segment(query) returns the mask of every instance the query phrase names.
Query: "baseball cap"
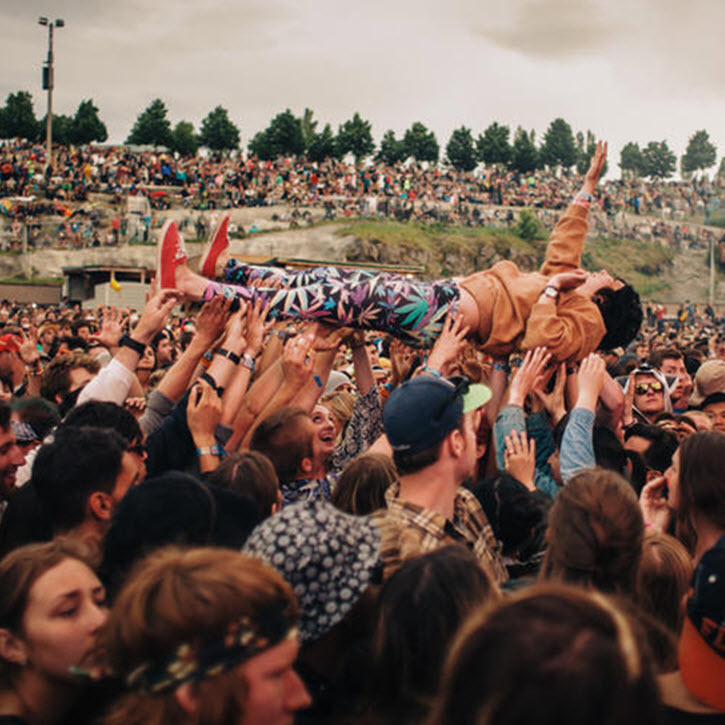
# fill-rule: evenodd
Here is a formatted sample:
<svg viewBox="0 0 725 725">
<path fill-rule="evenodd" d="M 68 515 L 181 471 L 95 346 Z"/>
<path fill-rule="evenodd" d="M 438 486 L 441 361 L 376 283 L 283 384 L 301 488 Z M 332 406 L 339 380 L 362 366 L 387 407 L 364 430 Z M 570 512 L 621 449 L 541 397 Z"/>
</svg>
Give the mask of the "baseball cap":
<svg viewBox="0 0 725 725">
<path fill-rule="evenodd" d="M 687 602 L 686 615 L 679 644 L 679 662 L 682 678 L 689 692 L 702 703 L 721 711 L 725 712 L 725 619 L 725 535 L 713 547 L 704 553 L 693 577 L 693 585 Z"/>
<path fill-rule="evenodd" d="M 7 334 L 0 336 L 0 352 L 19 352 L 21 341 L 19 337 L 11 333 L 7 333 Z"/>
<path fill-rule="evenodd" d="M 415 453 L 430 447 L 440 441 L 457 426 L 463 414 L 481 408 L 491 397 L 491 391 L 486 385 L 472 384 L 464 377 L 446 379 L 423 374 L 404 383 L 393 391 L 386 402 L 383 412 L 383 426 L 393 451 Z"/>
<path fill-rule="evenodd" d="M 706 398 L 715 393 L 721 392 L 725 392 L 725 361 L 718 359 L 712 359 L 704 362 L 698 369 L 693 381 L 693 392 L 690 399 L 691 406 L 700 406 Z"/>
</svg>

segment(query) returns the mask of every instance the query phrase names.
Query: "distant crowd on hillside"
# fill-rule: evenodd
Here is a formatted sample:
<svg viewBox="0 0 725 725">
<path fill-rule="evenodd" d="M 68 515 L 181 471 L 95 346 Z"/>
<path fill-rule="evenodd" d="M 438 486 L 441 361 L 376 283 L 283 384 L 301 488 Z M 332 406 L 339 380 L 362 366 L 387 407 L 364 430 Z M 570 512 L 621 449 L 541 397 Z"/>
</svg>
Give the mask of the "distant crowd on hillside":
<svg viewBox="0 0 725 725">
<path fill-rule="evenodd" d="M 81 203 L 89 200 L 89 194 L 109 194 L 120 217 L 127 195 L 145 194 L 156 212 L 178 207 L 198 211 L 282 205 L 293 209 L 287 216 L 292 226 L 314 219 L 365 217 L 438 222 L 477 226 L 511 226 L 516 220 L 516 213 L 499 207 L 532 207 L 545 228 L 551 229 L 578 183 L 578 176 L 559 176 L 542 170 L 526 174 L 490 167 L 467 173 L 433 165 L 400 163 L 393 166 L 377 163 L 359 166 L 332 158 L 321 163 L 285 158 L 269 161 L 238 157 L 186 158 L 152 151 L 136 152 L 120 147 L 56 150 L 54 172 L 45 169 L 44 148 L 25 142 L 7 142 L 0 146 L 0 212 L 8 219 L 10 240 L 19 245 L 23 222 L 32 217 L 36 223 L 29 236 L 31 244 L 85 246 L 96 246 L 128 241 L 120 222 L 95 218 L 90 210 L 80 214 Z M 692 224 L 705 222 L 725 202 L 725 180 L 698 179 L 685 182 L 653 182 L 632 178 L 603 182 L 592 217 L 594 232 L 647 241 L 657 239 L 671 247 L 708 245 L 712 233 Z M 162 212 L 147 219 L 135 241 L 147 241 L 151 227 L 161 223 Z M 64 220 L 41 232 L 37 217 L 60 216 Z M 634 221 L 627 215 L 656 216 L 659 221 Z"/>
</svg>

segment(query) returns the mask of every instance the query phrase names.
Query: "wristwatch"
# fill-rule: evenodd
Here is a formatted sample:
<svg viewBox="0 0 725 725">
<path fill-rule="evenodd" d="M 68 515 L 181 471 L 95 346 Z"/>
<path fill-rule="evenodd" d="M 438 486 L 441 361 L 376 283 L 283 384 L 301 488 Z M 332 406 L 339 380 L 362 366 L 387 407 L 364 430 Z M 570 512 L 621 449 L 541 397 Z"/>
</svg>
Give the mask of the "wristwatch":
<svg viewBox="0 0 725 725">
<path fill-rule="evenodd" d="M 543 294 L 548 297 L 553 299 L 557 299 L 559 295 L 559 289 L 552 285 L 548 285 L 543 289 Z"/>
</svg>

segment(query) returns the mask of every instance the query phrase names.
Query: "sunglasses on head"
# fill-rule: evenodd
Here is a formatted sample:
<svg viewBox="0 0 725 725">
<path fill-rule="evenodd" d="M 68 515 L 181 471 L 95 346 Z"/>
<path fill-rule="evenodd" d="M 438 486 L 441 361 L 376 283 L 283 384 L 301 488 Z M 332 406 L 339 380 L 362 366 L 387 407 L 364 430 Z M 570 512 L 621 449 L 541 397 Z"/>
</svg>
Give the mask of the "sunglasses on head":
<svg viewBox="0 0 725 725">
<path fill-rule="evenodd" d="M 462 376 L 455 376 L 447 379 L 447 380 L 452 386 L 448 395 L 443 402 L 439 411 L 434 418 L 439 421 L 444 415 L 450 404 L 459 396 L 463 396 L 468 392 L 470 383 L 469 378 Z"/>
<path fill-rule="evenodd" d="M 637 383 L 635 386 L 635 393 L 638 395 L 642 395 L 646 394 L 651 391 L 654 392 L 661 392 L 663 389 L 663 384 L 658 381 L 654 381 L 647 383 Z"/>
</svg>

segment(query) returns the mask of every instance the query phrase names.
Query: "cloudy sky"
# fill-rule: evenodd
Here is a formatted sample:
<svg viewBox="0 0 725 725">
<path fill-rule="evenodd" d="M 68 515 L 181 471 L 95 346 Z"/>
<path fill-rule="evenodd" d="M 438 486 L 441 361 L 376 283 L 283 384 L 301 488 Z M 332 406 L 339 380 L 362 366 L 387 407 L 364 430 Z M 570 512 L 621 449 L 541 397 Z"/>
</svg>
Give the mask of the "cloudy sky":
<svg viewBox="0 0 725 725">
<path fill-rule="evenodd" d="M 47 50 L 47 31 L 36 24 L 39 15 L 65 18 L 66 27 L 56 33 L 56 112 L 72 114 L 82 98 L 93 98 L 114 142 L 123 142 L 139 112 L 156 96 L 166 101 L 172 123 L 187 119 L 197 124 L 215 105 L 224 105 L 241 129 L 243 144 L 277 112 L 287 107 L 299 114 L 308 105 L 322 122 L 340 123 L 357 111 L 372 122 L 376 140 L 390 127 L 400 134 L 417 119 L 435 130 L 443 146 L 453 128 L 465 124 L 478 133 L 493 120 L 543 133 L 551 120 L 561 115 L 577 130 L 591 130 L 610 141 L 616 163 L 622 143 L 666 139 L 679 157 L 694 130 L 707 128 L 721 155 L 725 152 L 725 48 L 721 35 L 725 22 L 724 0 L 364 0 L 93 0 L 0 0 L 0 99 L 19 88 L 32 91 L 37 116 L 45 114 L 45 95 L 40 88 L 40 69 Z"/>
</svg>

